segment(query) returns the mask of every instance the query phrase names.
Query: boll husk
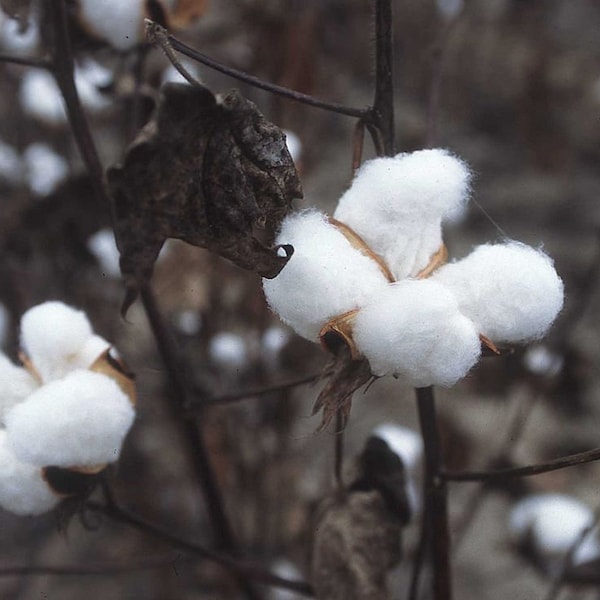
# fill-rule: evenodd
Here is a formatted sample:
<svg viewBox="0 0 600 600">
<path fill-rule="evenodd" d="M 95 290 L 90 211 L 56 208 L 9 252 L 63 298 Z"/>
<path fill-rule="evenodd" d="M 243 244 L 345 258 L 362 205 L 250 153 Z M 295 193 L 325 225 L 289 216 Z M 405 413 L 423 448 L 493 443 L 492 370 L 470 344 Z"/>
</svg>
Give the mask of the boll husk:
<svg viewBox="0 0 600 600">
<path fill-rule="evenodd" d="M 473 323 L 460 312 L 456 298 L 443 286 L 430 280 L 405 280 L 390 285 L 379 295 L 358 312 L 353 323 L 353 339 L 360 353 L 368 359 L 373 375 L 382 376 L 391 374 L 400 376 L 415 387 L 425 387 L 433 384 L 450 386 L 466 375 L 478 360 L 481 352 L 481 345 L 478 332 Z"/>
<path fill-rule="evenodd" d="M 440 268 L 431 279 L 442 284 L 455 295 L 462 313 L 473 321 L 479 332 L 495 342 L 515 343 L 536 340 L 544 336 L 562 308 L 564 296 L 563 283 L 555 271 L 552 260 L 541 251 L 517 242 L 512 242 L 505 244 L 489 244 L 480 246 L 464 259 Z"/>
<path fill-rule="evenodd" d="M 357 232 L 375 253 L 382 257 L 397 280 L 416 275 L 428 264 L 432 256 L 442 245 L 441 225 L 445 216 L 452 213 L 467 202 L 469 190 L 470 174 L 466 164 L 443 149 L 430 149 L 367 161 L 359 170 L 350 187 L 340 199 L 334 216 Z"/>
<path fill-rule="evenodd" d="M 53 509 L 58 503 L 60 499 L 57 495 L 53 493 L 44 479 L 40 468 L 19 460 L 14 453 L 8 441 L 7 433 L 0 429 L 0 506 L 6 510 L 18 515 L 37 515 Z"/>
<path fill-rule="evenodd" d="M 48 466 L 87 468 L 105 465 L 118 459 L 123 441 L 133 422 L 135 414 L 128 396 L 114 380 L 105 375 L 84 370 L 76 370 L 61 379 L 40 387 L 23 402 L 15 406 L 6 416 L 6 429 L 11 447 L 19 460 L 41 467 Z"/>
<path fill-rule="evenodd" d="M 291 244 L 294 248 L 294 253 L 280 274 L 275 279 L 263 279 L 263 288 L 270 307 L 298 334 L 312 341 L 317 341 L 322 327 L 330 318 L 362 306 L 369 298 L 382 292 L 388 284 L 388 280 L 376 262 L 354 247 L 346 237 L 322 213 L 315 211 L 304 211 L 290 216 L 285 219 L 277 239 L 276 244 Z"/>
</svg>

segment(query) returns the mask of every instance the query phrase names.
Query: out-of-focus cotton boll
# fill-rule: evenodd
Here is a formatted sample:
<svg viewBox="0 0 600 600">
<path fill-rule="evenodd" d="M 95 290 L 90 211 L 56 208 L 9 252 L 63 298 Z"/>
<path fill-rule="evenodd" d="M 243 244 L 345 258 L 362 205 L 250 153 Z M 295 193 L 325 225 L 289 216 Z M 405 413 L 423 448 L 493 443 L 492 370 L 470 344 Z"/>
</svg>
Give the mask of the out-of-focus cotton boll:
<svg viewBox="0 0 600 600">
<path fill-rule="evenodd" d="M 249 357 L 245 341 L 241 336 L 230 332 L 221 332 L 212 337 L 209 344 L 209 354 L 212 361 L 221 368 L 231 371 L 239 371 L 247 367 Z"/>
<path fill-rule="evenodd" d="M 547 561 L 549 569 L 558 566 L 554 561 L 560 561 L 579 538 L 583 530 L 591 526 L 594 520 L 594 515 L 591 509 L 574 498 L 559 494 L 540 494 L 527 497 L 514 506 L 509 517 L 509 531 L 513 540 L 518 543 L 528 539 L 536 553 Z M 590 533 L 579 546 L 573 557 L 573 564 L 577 565 L 600 557 L 600 541 L 595 533 Z"/>
<path fill-rule="evenodd" d="M 373 374 L 381 376 L 388 374 L 397 374 L 415 387 L 434 385 L 451 386 L 467 374 L 477 361 L 481 353 L 479 335 L 472 322 L 460 313 L 455 297 L 440 284 L 427 280 L 405 280 L 391 285 L 358 313 L 353 325 L 353 337 L 358 349 L 369 361 Z"/>
<path fill-rule="evenodd" d="M 36 306 L 25 312 L 21 320 L 21 336 L 20 341 L 22 349 L 33 364 L 44 382 L 61 377 L 81 361 L 78 354 L 87 342 L 94 335 L 89 321 L 86 314 L 57 301 L 49 301 Z"/>
<path fill-rule="evenodd" d="M 264 292 L 272 309 L 279 314 L 280 318 L 300 335 L 312 341 L 318 340 L 319 331 L 330 318 L 362 306 L 372 297 L 382 293 L 389 283 L 375 262 L 351 246 L 350 242 L 329 222 L 323 214 L 315 211 L 307 211 L 287 217 L 277 238 L 277 244 L 291 244 L 294 248 L 294 253 L 279 275 L 273 279 L 263 279 Z"/>
<path fill-rule="evenodd" d="M 96 36 L 105 40 L 118 50 L 127 50 L 135 46 L 142 40 L 144 29 L 143 23 L 145 15 L 145 0 L 79 0 L 80 16 L 85 26 Z"/>
<path fill-rule="evenodd" d="M 4 180 L 14 185 L 18 185 L 23 180 L 23 164 L 19 153 L 11 146 L 0 140 L 0 181 Z"/>
<path fill-rule="evenodd" d="M 283 130 L 286 137 L 286 145 L 292 159 L 296 163 L 300 162 L 302 155 L 302 143 L 298 135 L 293 132 L 289 130 Z"/>
<path fill-rule="evenodd" d="M 49 465 L 63 467 L 103 465 L 118 459 L 124 438 L 133 422 L 134 410 L 127 396 L 113 379 L 101 374 L 78 369 L 61 379 L 44 385 L 30 395 L 27 401 L 16 406 L 6 416 L 6 428 L 12 448 L 19 459 L 40 467 Z"/>
<path fill-rule="evenodd" d="M 93 112 L 99 112 L 111 105 L 111 100 L 98 89 L 107 85 L 112 81 L 112 72 L 95 61 L 87 59 L 75 68 L 74 76 L 76 87 L 82 103 L 87 110 Z"/>
<path fill-rule="evenodd" d="M 266 365 L 272 368 L 276 368 L 279 364 L 280 353 L 290 340 L 290 332 L 282 327 L 274 326 L 265 330 L 261 338 L 261 354 Z"/>
<path fill-rule="evenodd" d="M 96 258 L 103 273 L 112 278 L 119 278 L 121 274 L 119 263 L 120 258 L 120 254 L 117 247 L 113 231 L 109 227 L 98 231 L 87 240 L 87 246 L 90 251 Z"/>
<path fill-rule="evenodd" d="M 547 346 L 540 344 L 531 346 L 527 349 L 523 357 L 523 362 L 526 368 L 534 375 L 551 377 L 557 375 L 562 369 L 564 362 L 563 357 L 559 354 L 550 350 Z"/>
<path fill-rule="evenodd" d="M 466 164 L 443 149 L 430 149 L 391 157 L 377 158 L 367 162 L 361 167 L 347 192 L 340 199 L 334 217 L 355 230 L 366 242 L 372 250 L 383 258 L 397 280 L 418 274 L 429 262 L 431 257 L 442 245 L 441 222 L 445 216 L 454 212 L 468 200 L 470 174 Z"/>
<path fill-rule="evenodd" d="M 0 353 L 0 424 L 4 424 L 6 413 L 16 405 L 25 400 L 39 385 L 35 379 L 26 369 L 14 365 L 5 355 Z"/>
<path fill-rule="evenodd" d="M 28 146 L 25 151 L 23 157 L 26 169 L 27 182 L 31 190 L 36 194 L 40 196 L 46 196 L 53 192 L 58 186 L 67 176 L 69 172 L 69 168 L 65 159 L 45 144 L 41 143 L 35 143 Z"/>
<path fill-rule="evenodd" d="M 176 313 L 173 318 L 176 329 L 183 334 L 189 336 L 194 336 L 198 334 L 202 328 L 202 315 L 198 310 L 190 309 L 185 309 Z"/>
<path fill-rule="evenodd" d="M 161 79 L 161 83 L 163 84 L 171 82 L 180 83 L 187 81 L 183 76 L 170 62 L 163 72 Z M 201 82 L 200 72 L 195 62 L 183 59 L 181 63 L 185 70 L 197 80 Z"/>
<path fill-rule="evenodd" d="M 545 334 L 562 308 L 564 295 L 563 284 L 556 272 L 551 259 L 544 253 L 526 245 L 514 243 L 480 246 L 464 259 L 441 268 L 430 278 L 443 284 L 456 295 L 462 313 L 473 321 L 480 332 L 494 341 L 514 343 L 539 339 Z"/>
<path fill-rule="evenodd" d="M 273 563 L 271 567 L 273 573 L 280 577 L 290 580 L 300 581 L 303 579 L 302 575 L 297 566 L 288 560 L 280 558 Z M 271 586 L 267 593 L 268 600 L 302 600 L 302 595 L 288 590 L 278 588 Z"/>
<path fill-rule="evenodd" d="M 462 10 L 464 6 L 464 0 L 437 0 L 436 4 L 439 12 L 444 18 L 449 20 L 455 18 Z"/>
<path fill-rule="evenodd" d="M 59 501 L 59 497 L 53 493 L 43 478 L 41 468 L 19 461 L 9 445 L 6 432 L 0 429 L 0 506 L 6 510 L 18 515 L 37 515 L 53 509 Z"/>
<path fill-rule="evenodd" d="M 65 122 L 66 118 L 63 102 L 59 89 L 54 78 L 48 71 L 39 69 L 33 69 L 25 72 L 22 79 L 19 95 L 21 104 L 26 113 L 42 121 L 54 124 L 61 124 Z"/>
<path fill-rule="evenodd" d="M 27 26 L 23 28 L 17 19 L 12 19 L 5 15 L 0 11 L 0 43 L 2 47 L 13 52 L 18 52 L 24 54 L 29 54 L 33 52 L 39 44 L 39 30 L 37 20 L 35 16 L 29 19 Z"/>
</svg>

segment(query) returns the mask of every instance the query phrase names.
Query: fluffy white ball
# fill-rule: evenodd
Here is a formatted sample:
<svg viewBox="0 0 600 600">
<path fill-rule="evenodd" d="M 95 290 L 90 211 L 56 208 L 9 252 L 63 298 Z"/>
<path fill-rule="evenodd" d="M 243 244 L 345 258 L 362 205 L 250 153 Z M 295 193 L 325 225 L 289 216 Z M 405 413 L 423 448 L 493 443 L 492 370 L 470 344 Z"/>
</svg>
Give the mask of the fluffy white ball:
<svg viewBox="0 0 600 600">
<path fill-rule="evenodd" d="M 564 296 L 563 283 L 555 271 L 552 260 L 541 251 L 520 243 L 513 242 L 505 244 L 479 246 L 463 260 L 444 266 L 434 273 L 431 279 L 443 284 L 456 295 L 462 313 L 473 320 L 480 333 L 497 342 L 523 342 L 541 338 L 547 331 L 562 308 Z"/>
<path fill-rule="evenodd" d="M 331 318 L 364 305 L 371 297 L 383 292 L 388 283 L 376 262 L 351 246 L 343 234 L 327 221 L 326 216 L 313 210 L 290 215 L 284 220 L 276 244 L 291 244 L 294 248 L 294 254 L 278 276 L 273 279 L 263 279 L 263 286 L 266 297 L 272 309 L 300 335 L 312 341 L 316 341 L 321 328 Z"/>
<path fill-rule="evenodd" d="M 536 552 L 545 560 L 561 559 L 579 537 L 583 530 L 590 526 L 594 520 L 594 515 L 591 509 L 574 498 L 559 494 L 540 494 L 527 497 L 514 506 L 509 517 L 509 531 L 513 539 L 518 542 L 529 536 Z M 573 558 L 573 564 L 577 565 L 600 557 L 600 541 L 595 533 L 590 533 L 578 548 Z"/>
<path fill-rule="evenodd" d="M 5 416 L 8 411 L 17 404 L 24 401 L 39 385 L 32 375 L 26 370 L 13 364 L 6 356 L 0 353 L 0 424 L 4 424 Z"/>
<path fill-rule="evenodd" d="M 18 459 L 39 466 L 57 466 L 64 467 L 97 465 L 117 461 L 123 440 L 133 422 L 134 411 L 127 397 L 115 381 L 107 376 L 89 371 L 79 370 L 71 373 L 62 379 L 43 386 L 36 391 L 24 402 L 16 406 L 6 416 L 6 426 L 11 445 Z"/>
<path fill-rule="evenodd" d="M 391 157 L 377 158 L 367 162 L 361 167 L 347 192 L 340 199 L 334 217 L 354 229 L 376 253 L 383 257 L 396 279 L 414 276 L 427 265 L 431 257 L 442 244 L 441 223 L 445 216 L 456 211 L 468 200 L 470 174 L 467 165 L 443 149 L 429 149 Z"/>
<path fill-rule="evenodd" d="M 0 507 L 18 515 L 36 515 L 51 510 L 59 501 L 59 497 L 53 493 L 43 478 L 40 468 L 20 461 L 13 452 L 7 440 L 7 435 L 4 430 L 0 430 Z"/>
<path fill-rule="evenodd" d="M 481 353 L 479 335 L 472 322 L 460 313 L 455 297 L 440 284 L 427 280 L 406 280 L 390 285 L 359 312 L 353 326 L 353 338 L 359 350 L 369 361 L 373 375 L 395 374 L 404 377 L 412 386 L 421 387 L 432 385 L 451 386 L 467 374 L 477 361 Z"/>
</svg>

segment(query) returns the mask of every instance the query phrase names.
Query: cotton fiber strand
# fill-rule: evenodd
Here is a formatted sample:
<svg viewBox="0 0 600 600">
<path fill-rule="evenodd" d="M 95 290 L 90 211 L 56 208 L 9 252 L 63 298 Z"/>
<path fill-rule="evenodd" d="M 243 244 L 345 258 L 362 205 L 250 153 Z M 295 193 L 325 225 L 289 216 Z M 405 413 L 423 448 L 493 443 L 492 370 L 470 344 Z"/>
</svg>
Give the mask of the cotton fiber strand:
<svg viewBox="0 0 600 600">
<path fill-rule="evenodd" d="M 38 466 L 53 466 L 66 467 L 104 464 L 118 460 L 123 440 L 133 422 L 134 411 L 126 395 L 114 380 L 104 375 L 88 371 L 80 370 L 71 373 L 62 379 L 43 386 L 36 391 L 24 402 L 13 408 L 6 417 L 6 426 L 11 446 L 19 459 Z"/>
<path fill-rule="evenodd" d="M 294 248 L 294 253 L 279 275 L 273 279 L 263 279 L 263 286 L 266 297 L 272 309 L 300 335 L 312 341 L 317 341 L 319 332 L 324 324 L 331 318 L 364 305 L 366 301 L 384 291 L 388 283 L 376 262 L 351 246 L 350 242 L 329 222 L 323 214 L 315 211 L 307 211 L 289 216 L 283 222 L 281 231 L 277 238 L 276 244 L 291 244 Z"/>
<path fill-rule="evenodd" d="M 82 312 L 57 301 L 49 301 L 36 306 L 28 310 L 21 319 L 21 348 L 33 364 L 44 382 L 61 377 L 77 364 L 78 354 L 94 334 L 87 316 Z"/>
<path fill-rule="evenodd" d="M 545 334 L 562 308 L 564 295 L 563 284 L 556 272 L 551 259 L 541 251 L 520 243 L 512 242 L 505 244 L 479 246 L 464 259 L 441 268 L 430 278 L 448 287 L 456 296 L 462 313 L 473 320 L 479 332 L 496 342 L 516 343 L 539 339 Z"/>
<path fill-rule="evenodd" d="M 0 430 L 0 506 L 6 510 L 18 515 L 37 515 L 51 510 L 59 501 L 59 497 L 53 494 L 42 475 L 41 468 L 19 461 L 13 452 L 7 440 L 7 435 L 4 430 Z"/>
<path fill-rule="evenodd" d="M 24 401 L 39 385 L 33 376 L 25 369 L 15 365 L 4 355 L 0 353 L 0 424 L 4 424 L 6 413 L 17 404 Z"/>
<path fill-rule="evenodd" d="M 354 229 L 367 243 L 373 251 L 381 256 L 397 279 L 415 275 L 427 265 L 431 257 L 442 244 L 441 222 L 447 214 L 455 213 L 468 200 L 470 174 L 466 164 L 443 149 L 430 149 L 407 154 L 399 154 L 394 157 L 377 158 L 366 162 L 359 170 L 351 186 L 339 201 L 334 217 Z"/>
<path fill-rule="evenodd" d="M 541 494 L 528 497 L 516 504 L 509 515 L 509 531 L 516 542 L 529 535 L 536 551 L 541 556 L 549 560 L 562 558 L 575 542 L 583 531 L 593 523 L 594 515 L 591 509 L 577 500 L 568 496 L 557 494 Z M 573 557 L 573 564 L 577 565 L 600 557 L 600 543 L 595 532 L 591 532 L 584 540 Z"/>
<path fill-rule="evenodd" d="M 480 339 L 473 323 L 459 312 L 455 297 L 441 285 L 429 280 L 405 280 L 391 285 L 357 314 L 353 327 L 353 338 L 359 350 L 369 361 L 373 374 L 380 376 L 391 374 L 399 375 L 416 388 L 434 385 L 450 386 L 468 373 L 480 357 Z"/>
</svg>

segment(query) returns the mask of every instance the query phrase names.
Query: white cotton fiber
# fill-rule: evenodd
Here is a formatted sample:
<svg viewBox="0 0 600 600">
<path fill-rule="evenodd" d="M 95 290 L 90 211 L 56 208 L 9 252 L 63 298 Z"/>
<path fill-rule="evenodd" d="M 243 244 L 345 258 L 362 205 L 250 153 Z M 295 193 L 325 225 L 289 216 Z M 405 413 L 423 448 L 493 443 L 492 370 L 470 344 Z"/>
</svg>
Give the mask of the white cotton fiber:
<svg viewBox="0 0 600 600">
<path fill-rule="evenodd" d="M 81 18 L 92 33 L 99 37 L 108 41 L 111 45 L 120 50 L 126 50 L 134 46 L 141 41 L 143 33 L 143 20 L 145 16 L 145 0 L 79 0 Z"/>
<path fill-rule="evenodd" d="M 351 186 L 339 201 L 334 217 L 354 229 L 376 253 L 383 257 L 397 280 L 418 274 L 429 262 L 431 257 L 442 245 L 441 223 L 446 215 L 456 212 L 468 199 L 470 174 L 466 164 L 443 149 L 428 149 L 393 157 L 377 158 L 367 162 L 360 168 Z"/>
<path fill-rule="evenodd" d="M 473 320 L 479 332 L 496 342 L 523 342 L 541 338 L 547 331 L 562 308 L 564 295 L 563 284 L 556 272 L 551 259 L 541 251 L 520 243 L 513 242 L 505 244 L 479 246 L 463 260 L 442 267 L 432 275 L 431 279 L 445 285 L 456 295 L 462 313 Z"/>
<path fill-rule="evenodd" d="M 73 467 L 97 465 L 117 461 L 123 440 L 133 422 L 134 411 L 128 398 L 115 381 L 104 375 L 80 369 L 71 373 L 62 379 L 45 385 L 37 390 L 24 402 L 13 408 L 6 417 L 6 428 L 11 446 L 19 459 L 41 467 L 46 466 Z"/>
<path fill-rule="evenodd" d="M 49 146 L 43 143 L 35 143 L 28 145 L 23 154 L 23 162 L 25 167 L 27 183 L 32 192 L 40 196 L 46 196 L 54 192 L 60 183 L 65 180 L 69 173 L 69 166 L 66 160 Z"/>
<path fill-rule="evenodd" d="M 121 274 L 120 267 L 120 254 L 116 244 L 115 237 L 113 231 L 107 227 L 98 231 L 89 238 L 86 244 L 88 248 L 96 258 L 104 275 L 114 278 L 120 278 Z"/>
<path fill-rule="evenodd" d="M 357 314 L 353 327 L 353 338 L 359 350 L 369 361 L 373 375 L 395 374 L 401 376 L 414 387 L 434 385 L 450 386 L 467 374 L 480 357 L 480 339 L 473 323 L 459 312 L 457 302 L 453 295 L 440 284 L 427 280 L 405 280 L 391 285 Z"/>
<path fill-rule="evenodd" d="M 421 437 L 418 433 L 411 429 L 392 422 L 387 422 L 379 425 L 372 431 L 371 435 L 379 438 L 386 442 L 392 451 L 400 457 L 408 470 L 414 470 L 417 466 L 421 459 L 423 454 L 423 442 Z"/>
<path fill-rule="evenodd" d="M 0 506 L 6 510 L 18 515 L 37 515 L 51 510 L 59 501 L 59 497 L 53 494 L 42 475 L 41 468 L 19 461 L 8 444 L 7 435 L 4 430 L 0 430 Z"/>
<path fill-rule="evenodd" d="M 4 425 L 5 415 L 10 409 L 17 404 L 24 401 L 39 385 L 33 376 L 26 370 L 13 364 L 5 355 L 0 353 L 0 424 Z"/>
<path fill-rule="evenodd" d="M 57 301 L 49 301 L 36 306 L 28 310 L 21 319 L 21 348 L 31 361 L 44 382 L 59 378 L 74 368 L 87 365 L 80 365 L 79 353 L 87 342 L 94 335 L 87 316 L 82 312 Z"/>
<path fill-rule="evenodd" d="M 32 69 L 26 71 L 23 76 L 19 93 L 20 101 L 23 108 L 26 113 L 43 121 L 55 124 L 60 124 L 65 122 L 66 118 L 62 96 L 54 78 L 49 71 L 38 69 Z"/>
<path fill-rule="evenodd" d="M 364 305 L 371 297 L 382 292 L 389 283 L 375 261 L 351 246 L 350 242 L 330 223 L 323 214 L 315 211 L 307 211 L 288 216 L 284 221 L 276 244 L 291 244 L 294 248 L 294 254 L 278 276 L 273 279 L 263 279 L 264 292 L 272 309 L 300 335 L 312 341 L 317 341 L 320 329 L 330 318 Z"/>
<path fill-rule="evenodd" d="M 561 559 L 579 537 L 583 530 L 590 526 L 594 520 L 594 515 L 591 509 L 574 498 L 559 494 L 540 494 L 527 497 L 514 506 L 509 517 L 509 532 L 514 541 L 518 542 L 529 537 L 536 552 L 546 560 Z M 590 533 L 579 547 L 573 558 L 573 564 L 577 565 L 600 557 L 600 544 L 596 533 Z"/>
<path fill-rule="evenodd" d="M 248 365 L 249 358 L 248 351 L 245 341 L 240 335 L 229 332 L 220 332 L 212 337 L 209 344 L 209 354 L 212 361 L 217 365 L 224 369 L 234 371 L 239 371 Z"/>
</svg>

